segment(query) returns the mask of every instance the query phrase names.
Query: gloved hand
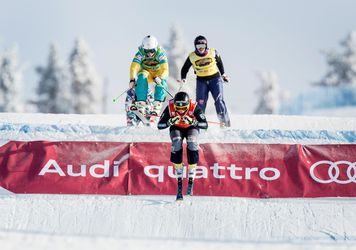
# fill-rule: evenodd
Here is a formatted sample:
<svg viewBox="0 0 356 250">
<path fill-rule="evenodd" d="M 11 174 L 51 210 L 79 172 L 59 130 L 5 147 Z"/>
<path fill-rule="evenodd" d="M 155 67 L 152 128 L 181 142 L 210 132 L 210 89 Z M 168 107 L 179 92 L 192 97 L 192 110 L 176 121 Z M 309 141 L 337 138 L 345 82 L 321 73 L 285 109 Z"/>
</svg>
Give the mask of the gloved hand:
<svg viewBox="0 0 356 250">
<path fill-rule="evenodd" d="M 193 126 L 197 125 L 198 121 L 197 123 L 197 120 L 191 117 L 186 115 L 187 116 L 185 116 L 181 119 L 186 123 L 190 125 L 194 125 Z"/>
<path fill-rule="evenodd" d="M 131 79 L 129 83 L 129 86 L 131 89 L 135 87 L 136 85 L 136 80 L 135 79 Z"/>
<path fill-rule="evenodd" d="M 177 124 L 181 119 L 181 117 L 180 116 L 177 116 L 170 118 L 167 123 L 169 126 Z"/>
<path fill-rule="evenodd" d="M 154 78 L 154 80 L 157 85 L 161 85 L 162 79 L 161 78 L 157 76 L 157 77 Z"/>
<path fill-rule="evenodd" d="M 230 78 L 225 74 L 223 74 L 222 77 L 224 82 L 228 83 L 230 80 Z"/>
</svg>

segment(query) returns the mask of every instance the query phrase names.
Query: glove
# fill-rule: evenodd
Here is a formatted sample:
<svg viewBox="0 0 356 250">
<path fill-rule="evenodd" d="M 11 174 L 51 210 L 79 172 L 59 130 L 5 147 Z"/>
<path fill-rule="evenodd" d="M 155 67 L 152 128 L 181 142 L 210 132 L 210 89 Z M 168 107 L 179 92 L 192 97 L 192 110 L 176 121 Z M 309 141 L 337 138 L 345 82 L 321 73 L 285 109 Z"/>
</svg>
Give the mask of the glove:
<svg viewBox="0 0 356 250">
<path fill-rule="evenodd" d="M 197 125 L 198 121 L 197 123 L 197 120 L 193 118 L 188 116 L 184 116 L 182 119 L 184 122 L 190 125 L 194 125 L 193 126 Z"/>
<path fill-rule="evenodd" d="M 154 80 L 157 85 L 161 85 L 162 79 L 161 78 L 157 76 L 157 77 L 154 78 Z"/>
<path fill-rule="evenodd" d="M 129 86 L 131 89 L 135 87 L 136 85 L 136 80 L 135 79 L 131 79 L 129 83 Z"/>
<path fill-rule="evenodd" d="M 222 77 L 224 82 L 228 83 L 230 80 L 230 78 L 225 74 L 223 74 Z"/>
<path fill-rule="evenodd" d="M 167 123 L 169 126 L 177 124 L 181 119 L 179 116 L 175 116 L 175 117 L 170 118 Z"/>
</svg>

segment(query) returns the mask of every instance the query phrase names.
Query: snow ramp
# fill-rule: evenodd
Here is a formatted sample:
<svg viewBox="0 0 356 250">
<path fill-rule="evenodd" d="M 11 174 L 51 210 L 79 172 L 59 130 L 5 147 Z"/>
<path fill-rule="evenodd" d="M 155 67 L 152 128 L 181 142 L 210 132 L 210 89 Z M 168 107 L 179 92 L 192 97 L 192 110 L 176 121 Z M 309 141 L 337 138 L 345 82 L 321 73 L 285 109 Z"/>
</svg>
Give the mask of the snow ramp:
<svg viewBox="0 0 356 250">
<path fill-rule="evenodd" d="M 7 188 L 13 184 L 4 181 L 5 177 L 12 175 L 11 181 L 26 190 L 26 184 L 37 180 L 37 173 L 23 176 L 24 168 L 15 173 L 8 170 L 7 166 L 17 162 L 16 166 L 23 166 L 22 161 L 32 147 L 43 150 L 43 143 L 52 150 L 42 152 L 43 158 L 56 152 L 51 146 L 58 144 L 91 142 L 97 145 L 101 143 L 169 143 L 168 132 L 147 128 L 126 128 L 119 116 L 48 115 L 38 114 L 0 114 L 0 137 L 2 148 L 12 142 L 10 149 L 2 152 L 0 200 L 0 239 L 1 249 L 53 249 L 110 249 L 114 248 L 137 249 L 150 248 L 155 249 L 172 248 L 211 249 L 219 247 L 226 249 L 353 249 L 356 242 L 356 201 L 354 197 L 355 179 L 355 154 L 351 154 L 355 141 L 356 118 L 292 117 L 270 116 L 233 116 L 233 127 L 225 130 L 211 126 L 208 130 L 201 133 L 200 144 L 290 145 L 294 148 L 293 152 L 303 151 L 309 158 L 310 154 L 329 158 L 314 169 L 321 167 L 331 169 L 313 174 L 322 182 L 315 181 L 318 194 L 326 193 L 333 195 L 314 198 L 305 196 L 274 198 L 258 195 L 247 198 L 236 195 L 211 194 L 199 195 L 205 186 L 194 197 L 185 197 L 184 202 L 175 202 L 170 190 L 164 195 L 152 194 L 148 195 L 84 194 L 66 192 L 38 194 L 40 190 L 55 190 L 65 182 L 61 177 L 72 177 L 60 161 L 44 170 L 45 176 L 55 176 L 52 182 L 37 186 L 28 194 Z M 231 184 L 224 184 L 224 180 L 236 177 L 235 182 L 251 182 L 255 184 L 238 185 L 241 192 L 259 185 L 267 193 L 276 188 L 270 183 L 278 180 L 259 180 L 262 168 L 256 171 L 250 171 L 250 180 L 236 168 L 231 175 L 231 170 L 221 178 L 215 178 L 211 190 L 218 189 L 220 183 L 225 189 L 231 188 Z M 293 172 L 293 185 L 288 185 L 288 178 L 279 183 L 279 190 L 286 195 L 285 189 L 309 190 L 312 195 L 314 186 L 304 189 L 305 181 L 313 182 L 310 170 L 314 164 L 301 171 Z M 83 187 L 77 190 L 87 190 L 87 186 L 103 187 L 110 191 L 110 182 L 88 183 L 82 181 L 83 176 L 78 176 L 69 185 Z M 161 185 L 158 168 L 148 171 L 155 180 L 146 183 L 139 180 L 132 186 Z M 115 173 L 114 164 L 102 162 L 91 163 L 92 173 L 99 176 L 107 173 L 94 170 L 94 166 L 105 170 L 105 164 Z M 166 172 L 163 181 L 168 186 L 174 185 L 174 178 Z M 263 162 L 272 163 L 267 159 L 274 157 L 273 150 L 263 154 Z M 312 147 L 333 147 L 326 155 Z M 21 148 L 21 158 L 15 160 L 9 156 L 18 153 Z M 267 179 L 273 177 L 276 171 L 264 172 Z M 84 147 L 71 147 L 71 151 L 82 152 Z M 38 162 L 39 154 L 32 154 L 32 162 Z M 214 169 L 207 168 L 208 175 L 214 177 Z M 215 176 L 222 176 L 221 168 L 217 168 Z M 348 195 L 336 195 L 345 190 Z M 37 166 L 38 174 L 44 166 Z M 206 159 L 208 168 L 213 164 Z M 284 173 L 277 167 L 280 177 Z M 209 182 L 202 177 L 200 182 Z M 335 149 L 340 149 L 334 157 Z M 305 146 L 312 149 L 304 151 Z M 245 168 L 242 164 L 234 166 Z M 304 173 L 306 177 L 298 180 Z M 72 175 L 79 172 L 72 170 Z"/>
</svg>

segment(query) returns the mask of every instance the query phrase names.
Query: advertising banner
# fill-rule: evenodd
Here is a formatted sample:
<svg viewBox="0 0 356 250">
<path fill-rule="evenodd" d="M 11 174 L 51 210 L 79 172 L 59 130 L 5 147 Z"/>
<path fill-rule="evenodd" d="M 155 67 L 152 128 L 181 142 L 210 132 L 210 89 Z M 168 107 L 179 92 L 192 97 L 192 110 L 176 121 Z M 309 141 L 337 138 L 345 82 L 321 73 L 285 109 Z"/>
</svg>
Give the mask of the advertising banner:
<svg viewBox="0 0 356 250">
<path fill-rule="evenodd" d="M 44 141 L 24 142 L 11 141 L 0 147 L 0 187 L 14 193 L 65 194 L 98 194 L 121 195 L 174 195 L 176 191 L 176 181 L 175 170 L 170 161 L 170 143 L 152 142 L 148 143 L 96 142 L 48 142 Z M 194 195 L 205 196 L 229 196 L 259 198 L 318 197 L 356 197 L 356 145 L 343 144 L 339 145 L 308 145 L 262 144 L 213 143 L 200 144 L 199 152 L 200 158 L 196 171 L 194 186 Z M 187 184 L 187 178 L 184 178 L 184 191 Z M 184 176 L 187 177 L 187 170 L 185 166 Z M 184 160 L 187 153 L 184 149 Z"/>
</svg>

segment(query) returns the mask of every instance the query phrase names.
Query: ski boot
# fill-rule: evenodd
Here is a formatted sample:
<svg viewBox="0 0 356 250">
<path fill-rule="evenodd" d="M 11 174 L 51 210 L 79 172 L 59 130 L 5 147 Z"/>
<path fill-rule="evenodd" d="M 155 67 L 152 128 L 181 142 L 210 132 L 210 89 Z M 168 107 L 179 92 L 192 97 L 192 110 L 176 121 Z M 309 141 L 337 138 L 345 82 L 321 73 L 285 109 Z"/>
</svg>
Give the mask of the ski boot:
<svg viewBox="0 0 356 250">
<path fill-rule="evenodd" d="M 194 178 L 190 177 L 188 180 L 188 184 L 187 188 L 186 195 L 191 196 L 193 195 L 193 190 Z"/>
<path fill-rule="evenodd" d="M 131 105 L 130 110 L 132 112 L 136 115 L 138 122 L 136 123 L 139 123 L 141 121 L 145 126 L 149 126 L 150 125 L 149 120 L 147 117 L 146 108 L 146 102 L 144 101 L 137 101 L 132 104 L 134 105 Z"/>
<path fill-rule="evenodd" d="M 177 201 L 182 200 L 183 200 L 183 196 L 182 192 L 183 184 L 182 178 L 177 178 L 177 184 L 178 184 L 177 188 L 177 192 L 176 199 Z"/>
<path fill-rule="evenodd" d="M 159 115 L 162 107 L 162 102 L 158 101 L 153 101 L 153 106 L 152 110 L 150 114 L 150 121 L 154 123 L 158 123 L 159 119 Z"/>
<path fill-rule="evenodd" d="M 127 126 L 129 127 L 136 126 L 137 126 L 137 120 L 136 122 L 137 117 L 136 116 L 133 112 L 129 111 L 128 111 L 126 115 Z"/>
</svg>

